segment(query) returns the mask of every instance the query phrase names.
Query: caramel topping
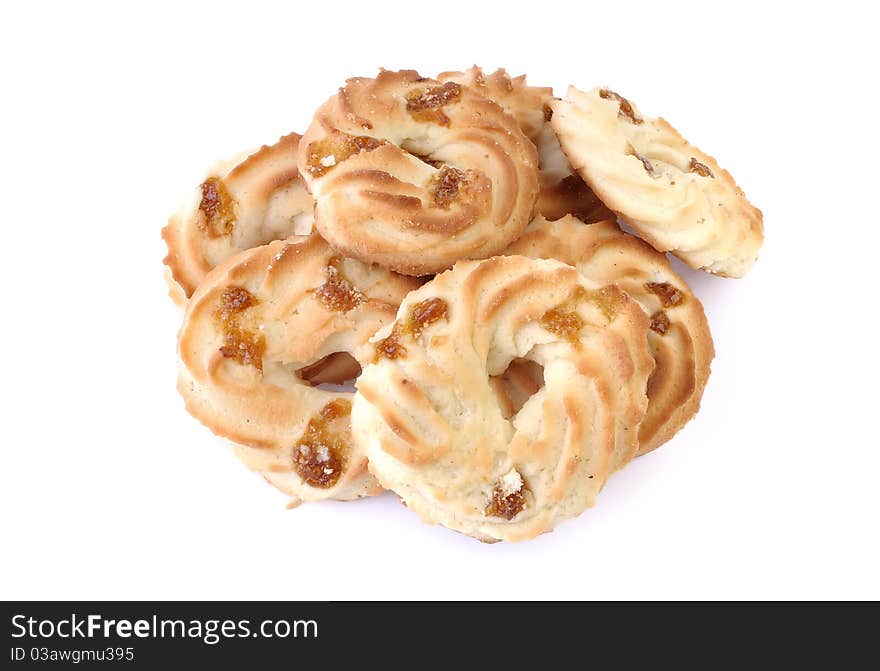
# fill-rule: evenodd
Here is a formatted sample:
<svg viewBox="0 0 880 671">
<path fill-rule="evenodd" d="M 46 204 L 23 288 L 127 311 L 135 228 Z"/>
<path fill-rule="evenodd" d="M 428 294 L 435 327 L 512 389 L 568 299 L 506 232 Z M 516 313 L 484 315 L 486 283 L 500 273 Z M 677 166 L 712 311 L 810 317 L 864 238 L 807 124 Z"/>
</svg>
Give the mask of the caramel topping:
<svg viewBox="0 0 880 671">
<path fill-rule="evenodd" d="M 401 340 L 404 336 L 409 336 L 414 339 L 419 337 L 427 326 L 440 320 L 448 318 L 448 306 L 442 299 L 435 297 L 420 302 L 412 306 L 407 320 L 403 322 L 399 321 L 395 323 L 389 335 L 378 343 L 376 347 L 376 358 L 384 357 L 390 359 L 399 358 L 406 355 L 406 349 Z"/>
<path fill-rule="evenodd" d="M 406 349 L 401 340 L 403 333 L 400 323 L 396 322 L 391 331 L 387 337 L 377 343 L 376 348 L 376 358 L 384 357 L 391 360 L 406 356 Z"/>
<path fill-rule="evenodd" d="M 472 171 L 462 171 L 451 166 L 443 165 L 434 177 L 430 188 L 435 205 L 443 209 L 447 209 L 469 188 Z"/>
<path fill-rule="evenodd" d="M 235 201 L 229 193 L 224 182 L 219 177 L 210 177 L 200 186 L 202 196 L 198 208 L 203 216 L 199 221 L 199 228 L 205 232 L 209 237 L 220 237 L 231 233 L 235 222 Z"/>
<path fill-rule="evenodd" d="M 406 108 L 413 118 L 419 121 L 433 122 L 441 125 L 448 126 L 450 122 L 449 117 L 441 110 L 445 105 L 455 102 L 460 98 L 462 89 L 460 85 L 454 82 L 447 82 L 441 85 L 433 87 L 426 90 L 415 89 L 409 92 L 406 97 Z"/>
<path fill-rule="evenodd" d="M 580 333 L 584 325 L 584 320 L 576 312 L 560 308 L 555 308 L 546 312 L 542 317 L 540 321 L 541 325 L 549 332 L 574 344 L 578 344 Z"/>
<path fill-rule="evenodd" d="M 651 318 L 650 328 L 657 333 L 661 335 L 665 335 L 669 329 L 670 321 L 667 315 L 664 311 L 660 310 L 652 315 Z"/>
<path fill-rule="evenodd" d="M 523 510 L 525 503 L 525 496 L 520 492 L 516 492 L 505 496 L 498 488 L 493 491 L 493 497 L 484 512 L 487 516 L 500 517 L 510 520 Z"/>
<path fill-rule="evenodd" d="M 387 143 L 382 140 L 367 136 L 355 136 L 340 132 L 312 143 L 308 147 L 307 171 L 314 177 L 320 177 L 338 164 L 363 151 L 369 151 Z"/>
<path fill-rule="evenodd" d="M 558 337 L 566 339 L 575 346 L 579 346 L 580 333 L 585 325 L 585 321 L 576 311 L 576 306 L 579 302 L 587 301 L 595 305 L 603 314 L 609 323 L 613 320 L 623 305 L 625 299 L 622 293 L 618 291 L 612 286 L 606 286 L 596 290 L 588 290 L 579 285 L 574 290 L 570 298 L 564 303 L 547 311 L 541 318 L 540 323 L 544 328 Z"/>
<path fill-rule="evenodd" d="M 607 320 L 611 323 L 623 306 L 625 300 L 623 294 L 609 286 L 585 293 L 585 298 L 593 303 L 596 307 L 600 309 Z"/>
<path fill-rule="evenodd" d="M 219 350 L 224 357 L 233 359 L 243 365 L 250 365 L 262 372 L 262 360 L 265 349 L 265 341 L 262 335 L 232 326 L 225 330 L 224 335 L 225 344 L 221 346 Z"/>
<path fill-rule="evenodd" d="M 347 312 L 361 304 L 366 300 L 364 295 L 354 287 L 342 273 L 339 267 L 341 263 L 340 257 L 333 257 L 326 269 L 327 277 L 325 283 L 313 291 L 316 297 L 327 308 L 334 311 Z"/>
<path fill-rule="evenodd" d="M 259 302 L 249 291 L 241 287 L 235 286 L 231 286 L 226 288 L 221 296 L 220 303 L 220 309 L 222 317 L 224 321 L 228 320 L 230 316 L 241 312 L 255 305 Z"/>
<path fill-rule="evenodd" d="M 710 168 L 704 164 L 699 162 L 695 158 L 691 157 L 689 167 L 689 172 L 695 172 L 701 176 L 706 177 L 714 178 L 714 175 Z"/>
<path fill-rule="evenodd" d="M 631 123 L 638 125 L 643 123 L 643 119 L 637 117 L 631 104 L 627 99 L 608 89 L 601 89 L 599 94 L 602 99 L 608 99 L 616 101 L 619 103 L 619 116 L 629 119 Z"/>
<path fill-rule="evenodd" d="M 507 520 L 511 520 L 524 509 L 526 502 L 525 494 L 526 486 L 516 471 L 512 471 L 508 475 L 503 477 L 493 488 L 492 497 L 484 512 L 485 516 L 500 517 Z"/>
<path fill-rule="evenodd" d="M 224 357 L 233 359 L 243 365 L 251 365 L 262 372 L 262 360 L 265 349 L 265 339 L 261 333 L 252 331 L 241 325 L 239 317 L 241 313 L 258 304 L 258 300 L 243 287 L 231 286 L 225 289 L 220 298 L 220 304 L 215 312 L 215 316 L 219 322 L 222 330 L 224 343 L 219 350 Z"/>
<path fill-rule="evenodd" d="M 647 282 L 645 287 L 660 298 L 663 307 L 670 307 L 677 306 L 684 302 L 685 298 L 684 294 L 674 286 L 668 283 L 663 283 Z"/>
<path fill-rule="evenodd" d="M 588 291 L 579 286 L 575 292 L 572 300 L 586 300 L 593 303 L 603 314 L 610 324 L 622 307 L 625 300 L 622 293 L 613 289 L 612 286 L 606 286 L 596 290 L 592 290 Z"/>
<path fill-rule="evenodd" d="M 440 320 L 448 317 L 448 310 L 446 302 L 439 298 L 434 297 L 420 302 L 414 305 L 411 310 L 408 328 L 414 338 L 419 337 L 424 329 L 429 325 Z"/>
<path fill-rule="evenodd" d="M 346 464 L 346 456 L 349 448 L 350 428 L 346 421 L 350 414 L 351 406 L 349 400 L 337 399 L 326 404 L 316 416 L 312 417 L 303 435 L 293 449 L 293 469 L 308 486 L 319 488 L 330 488 L 337 483 Z"/>
</svg>

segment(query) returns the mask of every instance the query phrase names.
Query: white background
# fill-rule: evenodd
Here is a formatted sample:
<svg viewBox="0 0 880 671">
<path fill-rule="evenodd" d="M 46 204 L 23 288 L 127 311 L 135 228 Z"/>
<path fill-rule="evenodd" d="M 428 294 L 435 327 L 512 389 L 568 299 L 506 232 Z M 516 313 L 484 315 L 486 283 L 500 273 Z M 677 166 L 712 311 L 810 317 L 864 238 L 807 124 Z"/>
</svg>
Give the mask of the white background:
<svg viewBox="0 0 880 671">
<path fill-rule="evenodd" d="M 2 421 L 0 598 L 243 598 L 276 599 L 447 598 L 880 598 L 878 523 L 880 480 L 876 295 L 880 156 L 876 131 L 878 107 L 876 25 L 856 3 L 822 3 L 825 7 L 698 3 L 455 3 L 420 3 L 142 3 L 4 4 L 0 18 L 2 172 Z M 528 74 L 532 84 L 608 86 L 636 100 L 645 114 L 664 116 L 730 171 L 765 215 L 766 242 L 756 268 L 739 282 L 685 273 L 708 312 L 718 354 L 699 416 L 669 444 L 613 477 L 593 509 L 532 542 L 489 546 L 421 522 L 391 495 L 352 504 L 326 503 L 285 510 L 285 499 L 240 465 L 223 442 L 188 416 L 175 390 L 175 336 L 181 314 L 166 296 L 159 230 L 211 162 L 307 126 L 313 110 L 349 76 L 412 66 L 427 75 L 474 64 Z"/>
</svg>

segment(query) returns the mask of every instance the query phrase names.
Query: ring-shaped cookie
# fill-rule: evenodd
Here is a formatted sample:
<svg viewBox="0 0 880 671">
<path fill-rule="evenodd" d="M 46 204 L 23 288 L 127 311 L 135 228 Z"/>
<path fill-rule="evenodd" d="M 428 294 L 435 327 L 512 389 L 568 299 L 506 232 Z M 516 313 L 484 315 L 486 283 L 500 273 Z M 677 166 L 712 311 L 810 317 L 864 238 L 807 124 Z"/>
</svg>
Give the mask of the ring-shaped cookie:
<svg viewBox="0 0 880 671">
<path fill-rule="evenodd" d="M 536 258 L 552 258 L 576 267 L 581 274 L 597 282 L 615 284 L 638 302 L 651 318 L 648 340 L 656 365 L 647 383 L 648 409 L 639 429 L 639 455 L 651 451 L 668 440 L 696 414 L 709 376 L 714 347 L 708 323 L 702 305 L 682 278 L 674 272 L 666 256 L 634 236 L 624 233 L 613 220 L 586 225 L 570 215 L 553 222 L 537 216 L 521 237 L 504 252 Z"/>
<path fill-rule="evenodd" d="M 169 281 L 174 301 L 184 303 L 210 270 L 238 252 L 297 234 L 309 234 L 312 223 L 314 203 L 298 171 L 297 164 L 300 135 L 293 133 L 240 159 L 222 162 L 214 166 L 199 187 L 192 192 L 178 212 L 171 217 L 162 234 L 168 248 L 168 254 L 164 261 L 170 274 Z"/>
<path fill-rule="evenodd" d="M 689 143 L 665 120 L 645 117 L 631 101 L 608 89 L 598 88 L 585 92 L 569 86 L 567 98 L 549 103 L 553 113 L 550 122 L 570 163 L 605 204 L 617 213 L 627 225 L 659 251 L 673 253 L 690 266 L 728 277 L 742 277 L 756 260 L 763 240 L 763 214 L 748 201 L 729 173 L 721 168 L 714 159 Z"/>
<path fill-rule="evenodd" d="M 475 66 L 463 72 L 443 72 L 436 78 L 442 82 L 452 81 L 471 88 L 495 102 L 516 119 L 523 131 L 536 146 L 539 157 L 539 178 L 540 188 L 534 211 L 551 220 L 558 219 L 567 214 L 572 214 L 587 223 L 615 217 L 575 172 L 565 156 L 550 122 L 552 114 L 549 104 L 554 100 L 552 88 L 532 86 L 527 83 L 525 75 L 510 77 L 503 68 L 487 75 L 480 67 Z"/>
<path fill-rule="evenodd" d="M 497 253 L 518 236 L 529 222 L 538 189 L 536 151 L 515 120 L 497 105 L 465 86 L 422 78 L 414 71 L 382 72 L 375 78 L 353 78 L 320 108 L 302 140 L 299 168 L 315 199 L 315 226 L 322 236 L 341 253 L 411 275 L 424 275 L 447 269 L 460 259 L 481 258 Z"/>
<path fill-rule="evenodd" d="M 242 252 L 210 271 L 188 302 L 178 341 L 179 363 L 178 387 L 191 414 L 217 434 L 233 441 L 242 460 L 295 500 L 350 499 L 382 491 L 367 471 L 365 455 L 351 439 L 349 418 L 352 392 L 313 387 L 303 373 L 344 352 L 363 364 L 374 351 L 368 340 L 380 327 L 392 321 L 399 303 L 418 283 L 379 267 L 339 257 L 321 238 L 314 236 L 294 237 Z"/>
<path fill-rule="evenodd" d="M 637 448 L 637 429 L 647 403 L 645 388 L 654 363 L 647 346 L 648 317 L 620 288 L 586 280 L 573 268 L 557 261 L 510 256 L 460 263 L 407 296 L 398 312 L 397 320 L 374 336 L 375 358 L 359 377 L 352 413 L 353 433 L 369 456 L 371 472 L 423 518 L 486 541 L 526 539 L 551 529 L 561 519 L 574 517 L 590 506 L 609 475 L 634 455 Z M 544 384 L 509 420 L 489 378 L 502 374 L 512 361 L 528 360 L 543 367 Z"/>
</svg>

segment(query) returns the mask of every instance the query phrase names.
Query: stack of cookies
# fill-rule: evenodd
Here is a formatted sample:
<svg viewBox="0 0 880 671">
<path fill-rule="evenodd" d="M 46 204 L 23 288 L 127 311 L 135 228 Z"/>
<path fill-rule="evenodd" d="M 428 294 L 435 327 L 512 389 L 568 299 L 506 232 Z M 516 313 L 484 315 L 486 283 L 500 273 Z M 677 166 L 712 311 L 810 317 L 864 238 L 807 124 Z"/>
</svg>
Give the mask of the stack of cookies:
<svg viewBox="0 0 880 671">
<path fill-rule="evenodd" d="M 590 507 L 611 473 L 670 439 L 697 412 L 715 352 L 702 305 L 667 260 L 668 251 L 692 267 L 728 277 L 741 277 L 755 261 L 763 237 L 762 216 L 714 159 L 690 144 L 664 120 L 645 117 L 631 101 L 608 89 L 569 89 L 564 99 L 501 70 L 487 75 L 477 67 L 428 79 L 413 71 L 381 71 L 376 78 L 352 78 L 316 112 L 308 130 L 214 167 L 163 231 L 172 296 L 186 308 L 179 338 L 179 388 L 189 412 L 216 434 L 230 440 L 240 458 L 295 501 L 350 500 L 392 490 L 423 519 L 486 541 L 529 539 Z"/>
</svg>

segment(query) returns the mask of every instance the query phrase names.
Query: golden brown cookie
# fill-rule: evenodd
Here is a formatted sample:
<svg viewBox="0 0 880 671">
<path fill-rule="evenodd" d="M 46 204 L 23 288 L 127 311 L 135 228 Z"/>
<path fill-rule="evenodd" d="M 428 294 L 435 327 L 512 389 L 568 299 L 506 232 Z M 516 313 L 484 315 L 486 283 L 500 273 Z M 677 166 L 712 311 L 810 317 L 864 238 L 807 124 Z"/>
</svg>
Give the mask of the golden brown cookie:
<svg viewBox="0 0 880 671">
<path fill-rule="evenodd" d="M 648 409 L 639 429 L 639 455 L 652 450 L 668 440 L 698 411 L 714 354 L 713 341 L 702 305 L 681 277 L 674 272 L 667 258 L 639 239 L 622 231 L 613 220 L 587 225 L 568 215 L 556 222 L 537 217 L 522 236 L 507 249 L 506 253 L 537 258 L 553 258 L 576 267 L 584 276 L 596 282 L 615 284 L 638 302 L 651 318 L 648 340 L 656 365 L 647 384 Z M 518 377 L 513 383 L 523 384 L 523 377 Z"/>
<path fill-rule="evenodd" d="M 364 452 L 352 441 L 349 420 L 352 392 L 317 387 L 317 382 L 339 381 L 359 373 L 358 363 L 367 362 L 374 352 L 368 341 L 377 329 L 393 320 L 399 302 L 418 283 L 380 267 L 340 257 L 321 238 L 314 236 L 292 238 L 241 252 L 210 271 L 188 302 L 178 342 L 180 391 L 191 414 L 217 434 L 238 444 L 237 453 L 247 464 L 296 500 L 347 499 L 378 493 L 381 489 L 367 471 Z"/>
<path fill-rule="evenodd" d="M 314 203 L 297 170 L 299 135 L 294 133 L 281 138 L 275 145 L 265 146 L 242 159 L 223 162 L 215 166 L 196 190 L 192 192 L 178 213 L 172 216 L 161 234 L 169 249 L 164 261 L 170 273 L 169 282 L 174 302 L 183 303 L 212 268 L 240 251 L 298 234 L 308 234 L 311 228 Z"/>
<path fill-rule="evenodd" d="M 525 74 L 511 78 L 503 68 L 487 75 L 480 67 L 474 66 L 465 72 L 445 72 L 438 75 L 438 80 L 444 82 L 452 81 L 471 88 L 497 103 L 516 119 L 523 131 L 536 146 L 539 156 L 539 174 L 540 190 L 534 211 L 553 221 L 567 214 L 573 214 L 586 223 L 608 219 L 614 216 L 571 167 L 562 151 L 555 133 L 549 122 L 552 114 L 549 103 L 554 100 L 552 88 L 527 85 Z"/>
<path fill-rule="evenodd" d="M 637 428 L 647 407 L 645 388 L 654 363 L 647 345 L 648 318 L 638 304 L 617 287 L 585 279 L 575 269 L 556 261 L 510 256 L 460 263 L 407 296 L 401 305 L 396 320 L 373 337 L 374 357 L 359 379 L 351 418 L 355 440 L 369 455 L 370 469 L 384 486 L 394 490 L 420 517 L 483 540 L 523 540 L 552 529 L 559 520 L 576 516 L 591 504 L 610 473 L 630 460 L 637 450 Z M 511 416 L 491 380 L 522 359 L 543 367 L 543 385 Z"/>
<path fill-rule="evenodd" d="M 299 167 L 315 199 L 315 228 L 340 253 L 411 275 L 424 275 L 443 270 L 462 258 L 480 258 L 499 252 L 527 226 L 538 190 L 536 150 L 515 121 L 496 104 L 455 82 L 442 83 L 419 76 L 415 71 L 382 72 L 375 78 L 353 78 L 320 108 L 303 139 Z"/>
<path fill-rule="evenodd" d="M 596 88 L 585 93 L 571 86 L 566 99 L 551 102 L 551 123 L 571 164 L 605 204 L 617 213 L 626 224 L 660 252 L 670 251 L 692 267 L 728 277 L 742 277 L 756 260 L 763 238 L 762 214 L 746 198 L 729 173 L 721 168 L 715 160 L 689 143 L 662 118 L 654 119 L 644 116 L 632 102 L 608 89 Z"/>
<path fill-rule="evenodd" d="M 475 65 L 465 71 L 449 71 L 438 74 L 437 80 L 443 83 L 454 82 L 472 89 L 481 95 L 495 102 L 516 119 L 525 135 L 537 145 L 538 139 L 544 131 L 547 118 L 546 106 L 553 98 L 552 87 L 538 87 L 527 84 L 525 75 L 510 77 L 504 69 L 498 69 L 489 75 Z"/>
</svg>

